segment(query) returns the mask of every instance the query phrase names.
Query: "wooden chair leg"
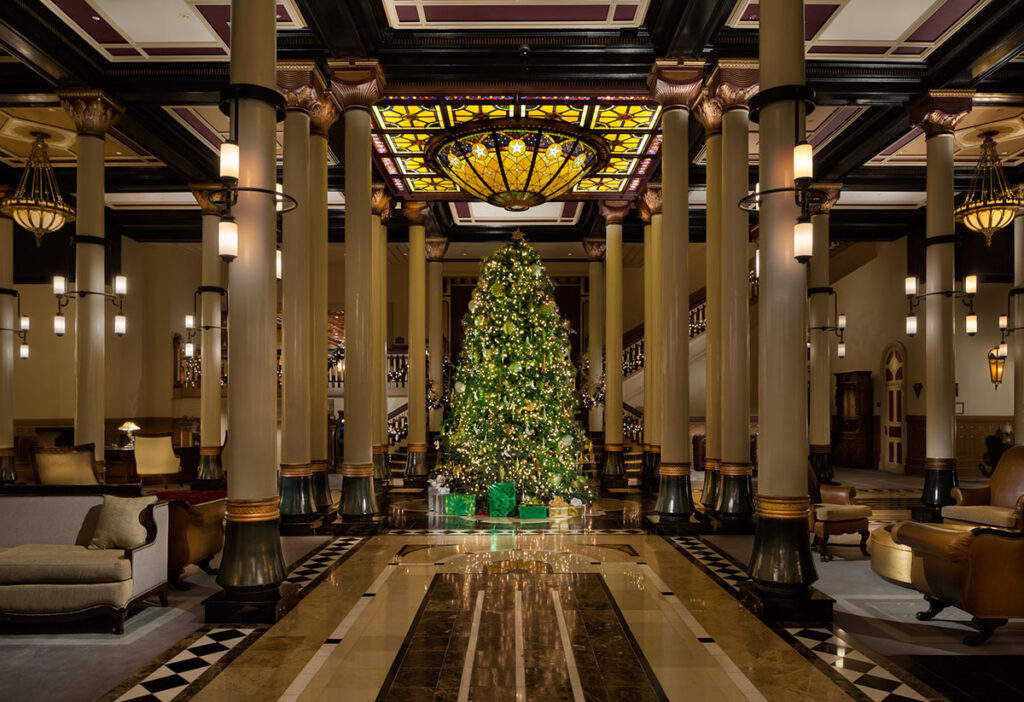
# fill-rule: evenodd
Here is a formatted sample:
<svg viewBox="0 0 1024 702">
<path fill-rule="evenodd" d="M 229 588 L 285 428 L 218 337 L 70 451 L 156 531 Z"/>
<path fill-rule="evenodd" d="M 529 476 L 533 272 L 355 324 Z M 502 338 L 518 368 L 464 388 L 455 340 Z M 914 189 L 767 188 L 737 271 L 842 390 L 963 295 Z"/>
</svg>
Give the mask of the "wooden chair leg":
<svg viewBox="0 0 1024 702">
<path fill-rule="evenodd" d="M 167 607 L 168 605 L 167 591 L 166 587 L 161 587 L 157 594 L 160 603 L 162 607 Z"/>
<path fill-rule="evenodd" d="M 916 619 L 923 621 L 928 621 L 932 619 L 948 606 L 948 605 L 937 599 L 926 594 L 924 597 L 929 606 L 929 609 L 925 611 L 916 613 Z"/>
<path fill-rule="evenodd" d="M 831 557 L 828 555 L 827 550 L 828 534 L 823 534 L 820 538 L 818 543 L 819 549 L 820 560 L 823 562 L 827 562 L 831 560 Z"/>
<path fill-rule="evenodd" d="M 869 556 L 867 549 L 867 544 L 869 536 L 869 530 L 863 530 L 859 532 L 861 536 L 860 547 L 861 552 L 865 557 Z"/>
<path fill-rule="evenodd" d="M 994 632 L 997 628 L 1006 624 L 1008 619 L 989 619 L 974 617 L 971 622 L 978 628 L 978 632 L 964 637 L 963 644 L 970 646 L 978 646 L 984 643 Z"/>
</svg>

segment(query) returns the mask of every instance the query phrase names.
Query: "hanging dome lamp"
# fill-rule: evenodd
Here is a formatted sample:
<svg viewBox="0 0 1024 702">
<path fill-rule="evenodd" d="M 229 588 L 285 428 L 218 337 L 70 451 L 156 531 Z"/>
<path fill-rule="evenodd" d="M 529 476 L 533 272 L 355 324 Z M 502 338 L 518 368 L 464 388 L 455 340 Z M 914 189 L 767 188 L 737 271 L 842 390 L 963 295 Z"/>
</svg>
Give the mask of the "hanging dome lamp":
<svg viewBox="0 0 1024 702">
<path fill-rule="evenodd" d="M 15 193 L 0 202 L 0 213 L 13 218 L 19 225 L 35 234 L 37 246 L 40 246 L 44 235 L 59 230 L 65 223 L 75 221 L 75 210 L 64 202 L 61 196 L 49 158 L 46 141 L 50 135 L 42 132 L 31 132 L 34 140 L 28 161 Z"/>
<path fill-rule="evenodd" d="M 981 151 L 967 196 L 963 203 L 955 209 L 955 218 L 973 231 L 984 234 L 987 246 L 991 246 L 992 237 L 995 232 L 1009 225 L 1024 206 L 1024 200 L 1009 188 L 996 148 L 996 143 L 993 138 L 998 132 L 990 131 L 979 134 L 983 139 Z"/>
</svg>

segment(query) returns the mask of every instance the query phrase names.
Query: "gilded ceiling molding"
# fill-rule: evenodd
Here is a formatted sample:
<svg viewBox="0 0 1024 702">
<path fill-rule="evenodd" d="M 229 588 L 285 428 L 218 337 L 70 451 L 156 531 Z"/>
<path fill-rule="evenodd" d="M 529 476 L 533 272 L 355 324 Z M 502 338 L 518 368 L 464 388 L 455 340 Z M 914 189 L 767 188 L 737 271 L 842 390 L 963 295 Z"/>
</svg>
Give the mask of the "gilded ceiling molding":
<svg viewBox="0 0 1024 702">
<path fill-rule="evenodd" d="M 316 101 L 310 108 L 310 133 L 326 137 L 332 125 L 336 122 L 340 115 L 340 110 L 336 97 L 329 91 L 321 94 Z"/>
<path fill-rule="evenodd" d="M 689 109 L 701 89 L 703 82 L 704 63 L 700 61 L 688 60 L 658 59 L 652 67 L 648 75 L 648 86 L 651 97 L 666 109 Z"/>
<path fill-rule="evenodd" d="M 326 82 L 314 63 L 310 62 L 279 62 L 277 70 L 277 89 L 284 96 L 286 103 L 285 110 L 301 111 L 310 114 L 314 106 L 326 89 Z"/>
<path fill-rule="evenodd" d="M 728 59 L 720 59 L 708 81 L 708 90 L 718 101 L 723 112 L 733 109 L 748 109 L 749 101 L 759 91 L 759 62 L 752 60 Z"/>
<path fill-rule="evenodd" d="M 445 255 L 449 247 L 449 239 L 442 237 L 430 237 L 425 240 L 425 254 L 428 261 L 437 262 L 443 261 Z"/>
<path fill-rule="evenodd" d="M 57 96 L 61 101 L 62 105 L 72 118 L 75 124 L 77 133 L 81 135 L 90 135 L 103 138 L 110 127 L 117 122 L 124 111 L 125 107 L 103 91 L 91 89 L 72 89 L 57 91 Z"/>
<path fill-rule="evenodd" d="M 828 215 L 833 207 L 839 199 L 841 193 L 842 183 L 824 182 L 814 182 L 814 189 L 826 192 L 827 198 L 824 202 L 812 204 L 809 212 L 813 215 Z"/>
<path fill-rule="evenodd" d="M 960 122 L 971 110 L 975 90 L 930 90 L 913 101 L 908 108 L 911 124 L 921 128 L 927 139 L 944 134 L 952 134 Z"/>
<path fill-rule="evenodd" d="M 630 201 L 621 200 L 599 200 L 600 215 L 605 219 L 607 225 L 621 224 L 623 220 L 630 210 Z"/>
<path fill-rule="evenodd" d="M 352 59 L 345 61 L 329 62 L 330 76 L 333 90 L 341 105 L 343 110 L 354 109 L 368 110 L 382 97 L 385 85 L 385 79 L 379 62 L 375 60 L 363 60 Z"/>
<path fill-rule="evenodd" d="M 601 261 L 604 256 L 606 248 L 606 241 L 602 238 L 592 237 L 588 237 L 583 239 L 583 244 L 588 260 L 595 262 Z"/>
<path fill-rule="evenodd" d="M 721 132 L 722 116 L 723 111 L 721 105 L 718 100 L 714 97 L 705 89 L 701 91 L 700 95 L 693 107 L 693 113 L 704 129 L 706 137 L 711 137 Z"/>
<path fill-rule="evenodd" d="M 652 215 L 657 215 L 662 213 L 662 183 L 648 183 L 641 194 L 641 200 Z"/>
<path fill-rule="evenodd" d="M 380 217 L 382 223 L 387 223 L 392 213 L 392 200 L 383 183 L 375 183 L 372 185 L 371 204 L 372 215 Z"/>
<path fill-rule="evenodd" d="M 418 200 L 405 200 L 402 204 L 402 209 L 410 225 L 425 225 L 430 212 L 428 201 Z"/>
<path fill-rule="evenodd" d="M 214 215 L 219 216 L 223 214 L 223 205 L 219 205 L 217 201 L 223 201 L 225 193 L 224 185 L 220 183 L 205 183 L 203 184 L 190 184 L 189 187 L 199 206 L 203 215 Z M 219 192 L 219 195 L 215 195 L 214 192 Z"/>
</svg>

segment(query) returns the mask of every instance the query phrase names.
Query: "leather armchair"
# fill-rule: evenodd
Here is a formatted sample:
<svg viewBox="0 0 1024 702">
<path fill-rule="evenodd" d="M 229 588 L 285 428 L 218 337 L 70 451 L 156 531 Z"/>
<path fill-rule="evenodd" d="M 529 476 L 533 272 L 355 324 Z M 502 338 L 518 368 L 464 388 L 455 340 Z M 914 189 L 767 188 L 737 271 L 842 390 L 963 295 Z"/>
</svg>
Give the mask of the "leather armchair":
<svg viewBox="0 0 1024 702">
<path fill-rule="evenodd" d="M 988 486 L 975 488 L 953 488 L 952 494 L 957 503 L 942 508 L 942 516 L 945 523 L 995 527 L 1017 531 L 1024 531 L 1024 446 L 1017 446 L 1005 451 L 992 475 Z"/>
<path fill-rule="evenodd" d="M 828 538 L 833 535 L 859 533 L 861 537 L 859 546 L 863 555 L 867 556 L 866 544 L 869 536 L 869 528 L 868 519 L 872 513 L 870 507 L 854 504 L 853 499 L 856 493 L 854 486 L 820 485 L 813 471 L 809 466 L 808 470 L 809 492 L 812 502 L 809 524 L 810 532 L 814 534 L 814 546 L 824 563 L 832 559 L 827 550 Z"/>
<path fill-rule="evenodd" d="M 924 594 L 930 609 L 916 614 L 918 620 L 929 621 L 949 605 L 971 614 L 978 632 L 962 639 L 965 644 L 975 646 L 981 644 L 1009 619 L 1024 617 L 1024 533 L 987 528 L 953 531 L 940 526 L 903 521 L 892 528 L 893 542 L 910 547 L 912 551 L 911 580 L 914 587 Z"/>
</svg>

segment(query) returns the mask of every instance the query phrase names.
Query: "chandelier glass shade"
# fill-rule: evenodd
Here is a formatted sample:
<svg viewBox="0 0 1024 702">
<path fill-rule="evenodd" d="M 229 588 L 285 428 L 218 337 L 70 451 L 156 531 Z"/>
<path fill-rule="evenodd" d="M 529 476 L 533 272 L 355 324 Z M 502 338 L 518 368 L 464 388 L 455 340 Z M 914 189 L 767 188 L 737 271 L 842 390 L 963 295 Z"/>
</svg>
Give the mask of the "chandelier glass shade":
<svg viewBox="0 0 1024 702">
<path fill-rule="evenodd" d="M 27 164 L 15 193 L 0 203 L 0 213 L 13 218 L 19 225 L 35 234 L 37 247 L 41 244 L 44 235 L 59 230 L 65 223 L 74 221 L 76 212 L 62 199 L 48 155 L 46 140 L 49 135 L 33 131 L 34 140 Z"/>
<path fill-rule="evenodd" d="M 981 147 L 981 152 L 966 199 L 955 211 L 956 221 L 962 221 L 968 228 L 985 236 L 987 245 L 991 247 L 991 240 L 994 233 L 1010 224 L 1024 205 L 1024 199 L 1014 194 L 1009 187 L 991 133 L 986 133 Z"/>
<path fill-rule="evenodd" d="M 597 135 L 564 122 L 530 119 L 495 119 L 467 123 L 432 138 L 426 146 L 426 160 L 451 178 L 470 194 L 496 206 L 512 211 L 522 211 L 557 197 L 608 163 L 610 150 L 604 139 Z"/>
</svg>

